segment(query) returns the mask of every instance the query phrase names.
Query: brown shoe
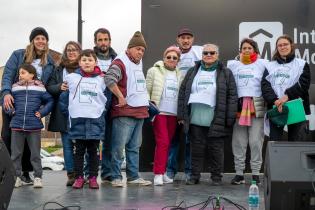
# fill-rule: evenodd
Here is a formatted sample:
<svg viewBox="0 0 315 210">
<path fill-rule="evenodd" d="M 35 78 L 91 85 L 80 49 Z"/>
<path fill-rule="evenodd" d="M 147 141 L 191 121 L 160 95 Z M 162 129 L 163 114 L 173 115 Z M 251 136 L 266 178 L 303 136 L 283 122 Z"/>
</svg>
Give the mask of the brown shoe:
<svg viewBox="0 0 315 210">
<path fill-rule="evenodd" d="M 66 185 L 67 186 L 72 186 L 74 184 L 75 180 L 75 173 L 73 172 L 71 173 L 69 173 L 67 174 L 68 178 Z"/>
</svg>

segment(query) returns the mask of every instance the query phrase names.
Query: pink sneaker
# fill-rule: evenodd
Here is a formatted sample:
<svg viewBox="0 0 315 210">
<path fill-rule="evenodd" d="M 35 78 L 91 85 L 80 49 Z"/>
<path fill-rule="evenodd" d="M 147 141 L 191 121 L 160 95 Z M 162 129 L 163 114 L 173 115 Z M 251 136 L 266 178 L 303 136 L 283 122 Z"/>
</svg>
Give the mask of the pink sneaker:
<svg viewBox="0 0 315 210">
<path fill-rule="evenodd" d="M 84 182 L 84 178 L 81 176 L 80 176 L 77 178 L 76 179 L 73 185 L 71 186 L 75 189 L 79 189 L 83 188 Z"/>
<path fill-rule="evenodd" d="M 99 186 L 97 182 L 97 177 L 93 176 L 94 177 L 89 178 L 89 188 L 92 189 L 99 189 Z"/>
</svg>

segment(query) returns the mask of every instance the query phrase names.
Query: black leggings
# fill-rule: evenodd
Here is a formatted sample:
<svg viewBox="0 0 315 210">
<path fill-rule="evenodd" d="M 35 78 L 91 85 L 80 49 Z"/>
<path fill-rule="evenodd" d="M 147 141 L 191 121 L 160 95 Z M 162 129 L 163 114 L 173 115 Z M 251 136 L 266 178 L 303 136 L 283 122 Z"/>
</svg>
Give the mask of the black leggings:
<svg viewBox="0 0 315 210">
<path fill-rule="evenodd" d="M 98 154 L 99 150 L 99 146 L 100 140 L 75 140 L 74 147 L 74 170 L 76 174 L 76 178 L 83 176 L 84 155 L 87 150 L 88 155 L 89 175 L 89 177 L 98 176 L 99 162 L 99 158 Z"/>
</svg>

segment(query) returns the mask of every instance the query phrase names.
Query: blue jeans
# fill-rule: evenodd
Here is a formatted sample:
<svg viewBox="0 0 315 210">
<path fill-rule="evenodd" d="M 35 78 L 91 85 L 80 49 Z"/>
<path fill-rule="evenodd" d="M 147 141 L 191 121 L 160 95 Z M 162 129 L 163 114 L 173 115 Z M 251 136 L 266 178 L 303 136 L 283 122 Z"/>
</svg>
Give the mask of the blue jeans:
<svg viewBox="0 0 315 210">
<path fill-rule="evenodd" d="M 181 131 L 181 127 L 179 126 L 178 125 L 176 132 L 176 133 L 171 143 L 171 146 L 169 152 L 167 167 L 167 174 L 170 178 L 174 178 L 178 170 L 178 159 L 179 145 Z M 190 142 L 188 136 L 189 135 L 185 135 L 185 158 L 184 163 L 185 167 L 184 171 L 186 175 L 186 178 L 189 178 L 191 174 L 191 155 Z"/>
<path fill-rule="evenodd" d="M 105 138 L 106 139 L 102 140 L 102 153 L 101 170 L 101 178 L 104 179 L 111 179 L 111 140 L 111 122 L 109 119 L 107 122 L 105 133 Z"/>
<path fill-rule="evenodd" d="M 121 166 L 123 161 L 124 155 L 123 150 L 125 147 L 126 159 L 126 172 L 127 180 L 130 181 L 140 178 L 138 173 L 139 169 L 139 151 L 142 141 L 142 128 L 144 120 L 142 119 L 138 119 L 130 117 L 118 117 L 113 119 L 112 126 L 112 158 L 111 165 L 112 175 L 112 179 L 122 179 L 121 170 Z"/>
<path fill-rule="evenodd" d="M 68 174 L 74 172 L 73 152 L 74 145 L 71 139 L 69 139 L 69 135 L 68 132 L 60 132 L 61 136 L 62 143 L 63 147 L 64 158 L 65 164 L 65 168 Z"/>
</svg>

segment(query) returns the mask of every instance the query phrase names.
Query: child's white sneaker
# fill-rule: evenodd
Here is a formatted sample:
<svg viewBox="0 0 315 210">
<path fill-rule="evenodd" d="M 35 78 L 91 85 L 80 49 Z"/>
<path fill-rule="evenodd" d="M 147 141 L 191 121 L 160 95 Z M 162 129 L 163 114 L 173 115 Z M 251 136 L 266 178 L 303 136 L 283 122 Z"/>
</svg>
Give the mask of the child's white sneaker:
<svg viewBox="0 0 315 210">
<path fill-rule="evenodd" d="M 163 185 L 163 175 L 159 174 L 157 175 L 155 175 L 154 180 L 154 184 L 155 186 L 159 186 Z"/>
<path fill-rule="evenodd" d="M 173 179 L 169 178 L 166 173 L 163 175 L 163 181 L 165 184 L 172 183 L 173 183 Z"/>
<path fill-rule="evenodd" d="M 41 178 L 37 177 L 35 177 L 34 180 L 33 187 L 36 188 L 42 188 L 43 187 L 42 180 Z"/>
<path fill-rule="evenodd" d="M 22 181 L 20 177 L 17 177 L 15 184 L 15 188 L 21 187 L 22 185 Z"/>
</svg>

